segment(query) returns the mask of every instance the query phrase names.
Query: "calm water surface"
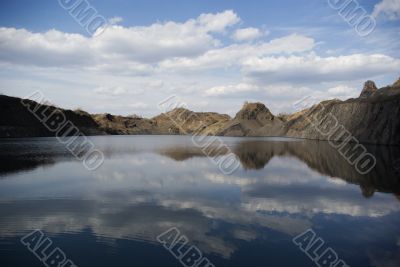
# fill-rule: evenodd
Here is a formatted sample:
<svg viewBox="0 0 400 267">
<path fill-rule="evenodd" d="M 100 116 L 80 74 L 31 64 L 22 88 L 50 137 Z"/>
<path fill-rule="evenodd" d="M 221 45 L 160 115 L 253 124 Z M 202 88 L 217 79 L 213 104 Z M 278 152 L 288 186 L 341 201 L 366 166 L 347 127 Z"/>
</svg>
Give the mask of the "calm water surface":
<svg viewBox="0 0 400 267">
<path fill-rule="evenodd" d="M 171 227 L 177 227 L 189 240 L 190 245 L 195 245 L 217 266 L 271 266 L 287 267 L 317 266 L 292 241 L 293 237 L 311 228 L 351 267 L 400 267 L 400 179 L 395 164 L 400 158 L 400 149 L 392 147 L 370 146 L 367 150 L 377 158 L 377 165 L 369 175 L 361 175 L 325 142 L 270 138 L 223 138 L 240 161 L 241 167 L 231 175 L 225 175 L 191 143 L 190 137 L 165 136 L 117 136 L 91 138 L 106 157 L 104 164 L 97 171 L 88 171 L 53 138 L 17 139 L 0 140 L 0 266 L 45 266 L 19 242 L 20 238 L 35 229 L 40 229 L 78 266 L 183 266 L 155 240 L 157 236 Z"/>
</svg>

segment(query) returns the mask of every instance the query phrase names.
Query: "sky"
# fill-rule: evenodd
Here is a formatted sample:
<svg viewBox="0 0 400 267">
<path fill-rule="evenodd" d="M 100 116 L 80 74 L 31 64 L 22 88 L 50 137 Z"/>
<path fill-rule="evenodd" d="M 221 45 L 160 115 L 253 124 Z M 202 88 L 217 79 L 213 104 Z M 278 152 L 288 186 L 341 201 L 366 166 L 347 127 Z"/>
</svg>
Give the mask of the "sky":
<svg viewBox="0 0 400 267">
<path fill-rule="evenodd" d="M 53 103 L 61 107 L 71 109 L 81 108 L 91 113 L 107 113 L 125 115 L 135 114 L 150 117 L 160 113 L 158 104 L 173 95 L 190 109 L 196 111 L 212 111 L 234 115 L 246 101 L 263 102 L 274 114 L 294 112 L 298 101 L 306 97 L 313 97 L 321 100 L 337 98 L 345 100 L 359 95 L 366 80 L 374 80 L 379 88 L 391 84 L 400 77 L 400 0 L 348 0 L 348 12 L 355 5 L 362 11 L 365 18 L 376 23 L 367 36 L 356 16 L 351 22 L 339 6 L 346 0 L 282 0 L 276 1 L 212 0 L 144 0 L 137 1 L 119 0 L 44 0 L 40 1 L 20 0 L 0 0 L 0 94 L 21 97 L 26 97 L 39 90 Z M 88 30 L 71 10 L 65 7 L 69 4 L 81 5 L 82 1 L 91 5 L 96 15 L 108 22 L 106 26 L 101 25 L 94 34 Z"/>
</svg>

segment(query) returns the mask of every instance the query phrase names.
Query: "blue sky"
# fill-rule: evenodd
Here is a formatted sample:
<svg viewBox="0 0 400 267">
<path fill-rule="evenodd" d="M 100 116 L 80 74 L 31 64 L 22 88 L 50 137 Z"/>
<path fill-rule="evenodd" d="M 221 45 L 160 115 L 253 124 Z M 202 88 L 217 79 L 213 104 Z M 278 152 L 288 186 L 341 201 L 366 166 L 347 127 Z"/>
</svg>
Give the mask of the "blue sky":
<svg viewBox="0 0 400 267">
<path fill-rule="evenodd" d="M 291 112 L 294 102 L 311 94 L 319 99 L 334 98 L 344 99 L 357 96 L 365 79 L 374 79 L 380 87 L 389 84 L 400 76 L 400 0 L 379 0 L 357 1 L 362 8 L 376 19 L 377 25 L 374 31 L 366 37 L 360 36 L 354 27 L 348 24 L 328 2 L 319 0 L 297 1 L 293 0 L 248 2 L 240 0 L 162 1 L 93 0 L 89 2 L 103 17 L 115 23 L 98 36 L 90 36 L 56 0 L 29 1 L 25 0 L 1 0 L 0 5 L 0 93 L 22 97 L 35 90 L 40 90 L 58 105 L 72 109 L 78 107 L 97 113 L 139 114 L 149 116 L 158 114 L 157 103 L 173 94 L 181 98 L 192 110 L 208 110 L 234 114 L 245 101 L 262 101 L 274 112 Z"/>
</svg>

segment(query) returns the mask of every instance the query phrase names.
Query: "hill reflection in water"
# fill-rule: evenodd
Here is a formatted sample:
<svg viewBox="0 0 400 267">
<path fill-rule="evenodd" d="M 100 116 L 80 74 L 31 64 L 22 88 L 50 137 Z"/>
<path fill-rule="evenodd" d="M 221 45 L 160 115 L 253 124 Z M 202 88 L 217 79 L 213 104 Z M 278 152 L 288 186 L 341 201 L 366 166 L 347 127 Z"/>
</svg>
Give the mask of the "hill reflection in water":
<svg viewBox="0 0 400 267">
<path fill-rule="evenodd" d="M 17 142 L 4 140 L 0 144 L 0 256 L 2 265 L 13 266 L 31 265 L 33 259 L 23 253 L 24 248 L 18 246 L 18 237 L 34 229 L 42 229 L 53 237 L 58 246 L 63 247 L 78 266 L 94 265 L 98 266 L 125 265 L 139 261 L 145 266 L 180 266 L 156 241 L 155 237 L 170 227 L 177 227 L 212 260 L 216 266 L 272 265 L 279 266 L 309 266 L 313 263 L 292 244 L 291 238 L 311 227 L 352 266 L 395 266 L 399 262 L 400 218 L 399 188 L 400 183 L 392 165 L 400 156 L 397 147 L 368 147 L 368 151 L 377 157 L 377 166 L 369 175 L 360 175 L 326 142 L 264 138 L 223 138 L 226 143 L 241 162 L 242 168 L 230 176 L 223 175 L 201 151 L 191 143 L 190 137 L 94 137 L 94 142 L 106 154 L 106 160 L 101 168 L 94 172 L 87 171 L 52 138 L 27 139 Z M 97 253 L 82 253 L 89 250 Z"/>
</svg>

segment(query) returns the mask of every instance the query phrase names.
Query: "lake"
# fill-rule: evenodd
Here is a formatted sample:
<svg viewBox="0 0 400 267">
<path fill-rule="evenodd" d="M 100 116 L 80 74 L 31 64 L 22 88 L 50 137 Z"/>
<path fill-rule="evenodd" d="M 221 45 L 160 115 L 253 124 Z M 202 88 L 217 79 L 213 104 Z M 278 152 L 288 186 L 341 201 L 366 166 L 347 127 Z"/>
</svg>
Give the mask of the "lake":
<svg viewBox="0 0 400 267">
<path fill-rule="evenodd" d="M 400 266 L 400 184 L 399 171 L 400 148 L 368 145 L 367 150 L 377 158 L 377 165 L 369 174 L 361 175 L 333 148 L 326 142 L 276 138 L 221 138 L 236 157 L 241 166 L 230 175 L 226 175 L 186 136 L 106 136 L 90 138 L 105 155 L 105 162 L 96 171 L 89 171 L 54 138 L 0 139 L 0 266 L 45 266 L 19 239 L 36 229 L 40 230 L 78 266 L 185 266 L 156 239 L 171 228 L 178 229 L 181 235 L 187 237 L 187 243 L 180 252 L 194 245 L 215 266 L 251 266 L 308 267 L 318 265 L 292 241 L 296 237 L 310 229 L 350 267 L 386 266 L 391 267 Z M 221 157 L 217 153 L 211 157 Z"/>
</svg>

